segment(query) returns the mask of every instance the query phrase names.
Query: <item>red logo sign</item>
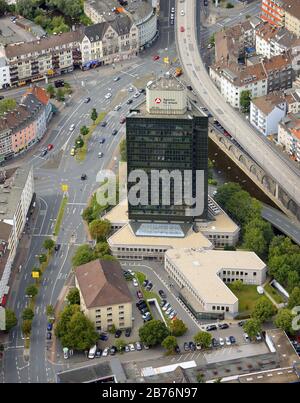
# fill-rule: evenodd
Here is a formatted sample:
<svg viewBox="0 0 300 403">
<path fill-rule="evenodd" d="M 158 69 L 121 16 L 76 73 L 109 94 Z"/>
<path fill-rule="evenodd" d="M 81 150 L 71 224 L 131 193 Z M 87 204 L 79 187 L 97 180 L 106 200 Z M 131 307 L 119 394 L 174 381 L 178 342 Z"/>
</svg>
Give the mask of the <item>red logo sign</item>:
<svg viewBox="0 0 300 403">
<path fill-rule="evenodd" d="M 160 104 L 161 103 L 161 99 L 160 98 L 156 98 L 155 101 L 156 104 Z"/>
</svg>

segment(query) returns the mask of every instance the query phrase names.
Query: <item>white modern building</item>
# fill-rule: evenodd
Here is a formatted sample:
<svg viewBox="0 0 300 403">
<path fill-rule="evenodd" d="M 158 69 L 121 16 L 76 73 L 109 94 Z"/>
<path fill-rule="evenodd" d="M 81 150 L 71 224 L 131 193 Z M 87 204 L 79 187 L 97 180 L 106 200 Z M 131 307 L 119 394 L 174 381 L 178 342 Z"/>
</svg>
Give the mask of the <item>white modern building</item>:
<svg viewBox="0 0 300 403">
<path fill-rule="evenodd" d="M 275 93 L 271 93 L 265 96 L 261 97 L 255 98 L 251 101 L 250 112 L 250 121 L 253 126 L 264 135 L 267 136 L 272 134 L 276 134 L 278 130 L 278 123 L 286 116 L 288 108 L 287 102 L 284 95 L 281 93 L 277 92 Z"/>
<path fill-rule="evenodd" d="M 189 305 L 197 318 L 202 314 L 223 315 L 228 318 L 234 318 L 239 312 L 238 299 L 226 285 L 240 279 L 244 284 L 261 285 L 266 281 L 267 268 L 265 264 L 254 252 L 240 251 L 193 250 L 193 249 L 175 249 L 166 251 L 165 258 L 165 269 L 168 274 L 177 285 L 181 298 Z"/>
<path fill-rule="evenodd" d="M 10 79 L 10 75 L 9 66 L 7 63 L 5 58 L 4 57 L 0 57 L 0 89 L 2 89 L 10 86 L 11 82 Z"/>
</svg>

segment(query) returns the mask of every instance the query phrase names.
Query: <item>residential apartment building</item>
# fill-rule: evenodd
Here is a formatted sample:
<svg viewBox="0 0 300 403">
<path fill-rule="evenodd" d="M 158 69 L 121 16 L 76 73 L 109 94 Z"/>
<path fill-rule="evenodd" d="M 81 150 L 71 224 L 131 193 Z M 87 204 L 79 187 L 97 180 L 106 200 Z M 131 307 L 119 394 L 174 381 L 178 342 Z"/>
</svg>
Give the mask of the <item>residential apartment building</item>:
<svg viewBox="0 0 300 403">
<path fill-rule="evenodd" d="M 191 310 L 197 319 L 210 318 L 233 318 L 237 316 L 239 312 L 239 304 L 238 299 L 226 285 L 238 280 L 242 281 L 244 284 L 261 285 L 266 281 L 267 268 L 265 264 L 254 252 L 238 251 L 226 251 L 205 250 L 179 249 L 167 251 L 165 257 L 165 270 L 175 283 L 180 297 Z"/>
<path fill-rule="evenodd" d="M 4 57 L 0 57 L 0 89 L 3 89 L 9 87 L 11 84 L 10 79 L 10 75 L 9 66 L 8 66 L 5 58 Z"/>
<path fill-rule="evenodd" d="M 298 37 L 300 37 L 300 4 L 298 0 L 288 0 L 290 1 L 286 1 L 285 10 L 285 25 L 286 29 L 290 31 L 296 35 Z"/>
<path fill-rule="evenodd" d="M 139 49 L 138 40 L 138 29 L 126 15 L 118 16 L 112 23 L 103 22 L 99 23 L 86 28 L 84 32 L 84 36 L 80 45 L 82 57 L 82 67 L 85 68 L 89 67 L 91 63 L 96 63 L 96 65 L 102 65 L 120 61 L 137 55 Z"/>
<path fill-rule="evenodd" d="M 270 59 L 255 60 L 255 64 L 251 64 L 251 60 L 247 61 L 247 65 L 240 65 L 236 63 L 216 63 L 210 67 L 210 76 L 228 103 L 235 108 L 240 108 L 240 99 L 243 91 L 250 91 L 252 98 L 264 96 L 273 91 L 282 91 L 292 87 L 294 76 L 291 59 L 289 54 L 275 56 Z"/>
<path fill-rule="evenodd" d="M 296 114 L 290 114 L 285 117 L 279 124 L 278 129 L 278 143 L 283 146 L 285 151 L 296 161 L 300 161 L 300 114 L 299 112 Z"/>
<path fill-rule="evenodd" d="M 150 0 L 137 0 L 134 2 L 123 2 L 121 3 L 117 0 L 86 0 L 84 3 L 84 9 L 85 13 L 95 24 L 105 22 L 111 23 L 121 16 L 126 16 L 130 19 L 132 24 L 137 28 L 138 35 L 137 33 L 138 48 L 141 49 L 151 44 L 156 38 L 158 33 L 157 28 L 157 14 L 155 8 Z"/>
<path fill-rule="evenodd" d="M 261 11 L 262 11 L 261 18 L 265 21 L 266 21 L 275 26 L 284 26 L 285 15 L 284 4 L 284 0 L 262 0 Z"/>
<path fill-rule="evenodd" d="M 236 62 L 241 59 L 245 58 L 246 48 L 251 48 L 255 46 L 255 27 L 260 23 L 254 19 L 250 19 L 231 27 L 226 27 L 219 31 L 215 35 L 215 62 L 224 61 L 232 61 Z"/>
<path fill-rule="evenodd" d="M 1 173 L 0 182 L 0 223 L 3 228 L 3 223 L 6 224 L 6 232 L 8 235 L 6 238 L 7 248 L 9 252 L 0 282 L 0 301 L 8 292 L 8 284 L 11 272 L 11 268 L 15 257 L 17 248 L 28 217 L 28 213 L 34 194 L 34 188 L 33 167 L 28 168 L 19 168 L 5 171 Z"/>
<path fill-rule="evenodd" d="M 124 278 L 122 269 L 120 265 L 117 261 L 96 260 L 75 268 L 75 282 L 80 294 L 80 301 L 81 309 L 84 313 L 95 325 L 96 331 L 108 331 L 113 325 L 118 329 L 132 328 L 132 297 L 125 279 Z"/>
<path fill-rule="evenodd" d="M 253 126 L 264 135 L 267 136 L 272 134 L 276 134 L 278 130 L 278 124 L 286 115 L 288 111 L 288 104 L 286 99 L 284 95 L 280 92 L 275 92 L 262 97 L 252 99 L 250 109 L 250 121 Z"/>
<path fill-rule="evenodd" d="M 30 42 L 24 43 L 9 44 L 0 48 L 0 56 L 5 57 L 9 66 L 11 85 L 19 85 L 44 78 L 50 76 L 72 71 L 76 65 L 79 65 L 81 61 L 80 46 L 80 41 L 83 33 L 79 30 L 51 36 Z"/>
<path fill-rule="evenodd" d="M 12 110 L 4 114 L 0 119 L 0 162 L 11 158 L 15 155 L 27 149 L 43 137 L 47 129 L 47 125 L 51 118 L 52 114 L 52 107 L 48 96 L 45 90 L 38 87 L 33 87 L 27 91 L 27 92 L 18 105 Z"/>
</svg>

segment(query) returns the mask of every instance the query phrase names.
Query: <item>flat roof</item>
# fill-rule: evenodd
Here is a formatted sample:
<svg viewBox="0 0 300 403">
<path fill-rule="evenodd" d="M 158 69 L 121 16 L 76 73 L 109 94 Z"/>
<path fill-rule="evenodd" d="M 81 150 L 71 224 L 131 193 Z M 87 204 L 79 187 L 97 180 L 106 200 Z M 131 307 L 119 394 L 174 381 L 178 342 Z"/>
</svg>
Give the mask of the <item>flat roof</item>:
<svg viewBox="0 0 300 403">
<path fill-rule="evenodd" d="M 218 275 L 223 270 L 253 270 L 260 271 L 266 268 L 265 264 L 254 252 L 240 251 L 230 251 L 208 250 L 196 251 L 191 249 L 192 245 L 189 249 L 169 250 L 166 253 L 166 257 L 182 274 L 192 286 L 196 292 L 206 303 L 219 304 L 234 304 L 238 302 L 237 298 L 226 285 Z"/>
<path fill-rule="evenodd" d="M 109 238 L 108 242 L 111 247 L 144 247 L 165 248 L 170 249 L 175 248 L 175 249 L 187 247 L 198 249 L 202 248 L 209 249 L 213 247 L 212 243 L 203 235 L 200 233 L 195 233 L 192 229 L 188 231 L 184 238 L 164 237 L 136 236 L 131 227 L 130 224 L 127 224 L 119 230 Z"/>
</svg>

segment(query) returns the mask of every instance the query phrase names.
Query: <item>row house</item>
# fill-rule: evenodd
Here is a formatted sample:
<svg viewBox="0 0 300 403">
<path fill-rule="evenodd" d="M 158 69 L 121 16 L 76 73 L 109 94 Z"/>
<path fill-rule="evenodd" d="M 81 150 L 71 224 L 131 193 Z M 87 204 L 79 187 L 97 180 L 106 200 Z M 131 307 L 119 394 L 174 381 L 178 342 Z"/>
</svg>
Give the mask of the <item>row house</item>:
<svg viewBox="0 0 300 403">
<path fill-rule="evenodd" d="M 262 0 L 261 11 L 262 11 L 261 18 L 272 25 L 278 27 L 284 27 L 291 32 L 300 37 L 300 2 L 297 0 Z"/>
<path fill-rule="evenodd" d="M 296 161 L 300 162 L 300 113 L 295 114 L 289 114 L 279 123 L 278 128 L 278 142 L 291 157 Z"/>
<path fill-rule="evenodd" d="M 270 59 L 263 59 L 253 64 L 242 65 L 233 62 L 229 63 L 216 63 L 210 67 L 210 76 L 220 91 L 222 95 L 229 104 L 235 108 L 240 108 L 240 100 L 242 92 L 246 91 L 250 91 L 252 98 L 264 96 L 273 91 L 282 91 L 286 89 L 291 88 L 294 76 L 290 57 L 288 54 L 275 56 Z"/>
<path fill-rule="evenodd" d="M 81 60 L 80 47 L 80 40 L 82 35 L 81 31 L 73 31 L 57 35 L 54 35 L 34 41 L 25 43 L 9 44 L 0 48 L 0 56 L 5 57 L 9 66 L 10 77 L 11 85 L 19 85 L 40 80 L 47 76 L 52 76 L 72 71 L 77 64 L 78 66 Z"/>
</svg>

